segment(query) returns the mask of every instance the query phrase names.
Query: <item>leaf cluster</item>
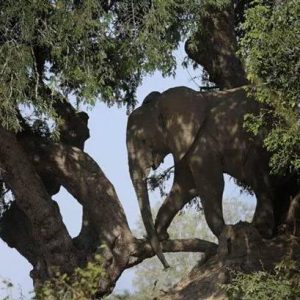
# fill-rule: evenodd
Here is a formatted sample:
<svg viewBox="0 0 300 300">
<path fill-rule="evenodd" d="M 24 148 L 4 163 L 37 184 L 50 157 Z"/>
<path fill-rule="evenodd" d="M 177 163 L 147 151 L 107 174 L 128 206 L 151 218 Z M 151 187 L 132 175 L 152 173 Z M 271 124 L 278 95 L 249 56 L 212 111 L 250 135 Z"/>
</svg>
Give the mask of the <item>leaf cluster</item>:
<svg viewBox="0 0 300 300">
<path fill-rule="evenodd" d="M 275 269 L 273 273 L 262 271 L 250 274 L 238 273 L 233 274 L 234 277 L 231 283 L 226 285 L 222 285 L 222 288 L 227 292 L 229 299 L 235 300 L 240 299 L 248 300 L 283 299 L 299 299 L 300 295 L 300 280 L 299 263 L 295 261 L 291 261 L 290 259 L 285 259 L 275 267 Z"/>
<path fill-rule="evenodd" d="M 159 172 L 155 171 L 153 175 L 149 176 L 147 179 L 147 183 L 150 191 L 153 191 L 158 188 L 160 193 L 161 197 L 165 197 L 167 195 L 166 188 L 166 183 L 171 177 L 173 173 L 174 175 L 174 166 L 171 167 L 161 172 Z"/>
<path fill-rule="evenodd" d="M 180 0 L 135 0 L 113 1 L 109 8 L 105 5 L 106 1 L 92 0 L 81 1 L 65 0 L 9 0 L 0 2 L 1 15 L 0 22 L 0 122 L 7 128 L 18 130 L 20 127 L 17 116 L 17 109 L 22 105 L 34 111 L 37 118 L 45 114 L 56 120 L 57 117 L 52 107 L 54 97 L 45 96 L 40 90 L 46 84 L 53 92 L 75 97 L 77 102 L 94 105 L 96 100 L 100 99 L 109 105 L 118 104 L 126 104 L 129 109 L 136 103 L 136 90 L 145 75 L 158 70 L 164 75 L 173 75 L 176 68 L 176 62 L 173 52 L 183 40 L 197 28 L 199 17 L 204 14 L 209 6 L 222 6 L 229 1 L 193 0 L 184 1 Z"/>
<path fill-rule="evenodd" d="M 257 135 L 263 128 L 265 133 L 265 146 L 273 155 L 271 159 L 271 165 L 273 172 L 282 173 L 300 168 L 300 82 L 299 78 L 300 70 L 300 23 L 299 19 L 300 7 L 299 1 L 292 0 L 286 1 L 267 1 L 257 0 L 253 6 L 246 11 L 245 22 L 241 25 L 244 35 L 240 41 L 240 54 L 246 67 L 248 78 L 255 86 L 255 90 L 250 91 L 265 107 L 259 116 L 248 116 L 246 127 Z"/>
<path fill-rule="evenodd" d="M 57 273 L 56 276 L 51 279 L 51 281 L 47 281 L 40 289 L 36 291 L 36 299 L 50 300 L 67 299 L 76 299 L 81 300 L 88 299 L 92 299 L 95 295 L 98 290 L 99 286 L 99 282 L 104 275 L 103 266 L 103 260 L 100 255 L 96 255 L 93 261 L 88 262 L 88 264 L 83 268 L 76 268 L 73 274 L 71 275 Z"/>
</svg>

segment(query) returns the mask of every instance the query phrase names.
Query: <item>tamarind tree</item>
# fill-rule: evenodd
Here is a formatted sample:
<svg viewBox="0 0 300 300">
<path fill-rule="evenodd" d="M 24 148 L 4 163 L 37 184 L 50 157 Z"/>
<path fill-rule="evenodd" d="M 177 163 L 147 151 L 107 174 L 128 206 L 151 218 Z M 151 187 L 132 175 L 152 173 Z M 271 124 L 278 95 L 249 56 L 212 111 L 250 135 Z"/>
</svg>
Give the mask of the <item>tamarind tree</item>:
<svg viewBox="0 0 300 300">
<path fill-rule="evenodd" d="M 104 273 L 96 290 L 99 296 L 110 292 L 123 271 L 154 255 L 150 245 L 145 239 L 137 239 L 129 229 L 125 213 L 112 184 L 95 161 L 84 150 L 84 143 L 89 138 L 88 115 L 77 110 L 79 104 L 94 106 L 99 100 L 109 105 L 126 105 L 129 112 L 136 104 L 136 90 L 145 75 L 160 70 L 164 76 L 173 75 L 177 66 L 172 52 L 177 48 L 180 42 L 184 42 L 189 63 L 203 66 L 210 81 L 216 89 L 226 89 L 252 83 L 257 99 L 266 104 L 266 109 L 260 117 L 248 116 L 247 125 L 254 133 L 264 134 L 266 147 L 273 153 L 271 162 L 274 172 L 285 174 L 283 185 L 288 188 L 283 200 L 288 194 L 294 196 L 295 201 L 287 201 L 282 216 L 289 214 L 291 225 L 299 216 L 299 182 L 294 178 L 298 176 L 300 139 L 299 118 L 299 2 L 291 0 L 287 1 L 187 0 L 140 0 L 123 1 L 111 0 L 8 0 L 0 2 L 0 236 L 10 247 L 14 248 L 33 265 L 31 276 L 36 287 L 55 276 L 57 268 L 62 273 L 71 274 L 77 267 L 83 267 L 98 254 L 102 256 Z M 72 239 L 64 224 L 56 202 L 51 198 L 63 186 L 81 204 L 83 211 L 82 227 L 78 236 Z M 217 245 L 206 241 L 193 239 L 163 241 L 163 252 L 216 250 Z M 293 207 L 295 214 L 289 210 L 290 202 L 296 203 Z"/>
</svg>

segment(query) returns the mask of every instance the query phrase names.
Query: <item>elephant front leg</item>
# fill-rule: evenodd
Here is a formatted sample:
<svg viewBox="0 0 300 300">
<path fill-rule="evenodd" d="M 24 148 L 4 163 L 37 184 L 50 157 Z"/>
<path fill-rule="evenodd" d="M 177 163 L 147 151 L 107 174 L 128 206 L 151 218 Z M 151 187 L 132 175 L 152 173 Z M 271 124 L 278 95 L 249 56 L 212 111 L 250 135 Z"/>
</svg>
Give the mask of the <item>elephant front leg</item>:
<svg viewBox="0 0 300 300">
<path fill-rule="evenodd" d="M 197 196 L 196 190 L 194 185 L 193 178 L 191 172 L 187 166 L 183 164 L 175 165 L 175 172 L 173 185 L 169 194 L 163 203 L 158 212 L 155 223 L 155 227 L 157 231 L 160 240 L 164 240 L 169 238 L 167 231 L 172 221 L 176 215 L 184 206 L 187 203 Z"/>
<path fill-rule="evenodd" d="M 199 152 L 194 153 L 191 159 L 190 164 L 194 180 L 197 190 L 198 194 L 200 197 L 206 221 L 209 227 L 215 236 L 219 237 L 224 228 L 225 224 L 223 216 L 222 205 L 222 199 L 224 187 L 224 180 L 223 173 L 221 167 L 221 163 L 216 155 L 215 157 L 213 151 L 208 151 L 208 154 L 205 155 L 205 150 L 199 149 Z"/>
</svg>

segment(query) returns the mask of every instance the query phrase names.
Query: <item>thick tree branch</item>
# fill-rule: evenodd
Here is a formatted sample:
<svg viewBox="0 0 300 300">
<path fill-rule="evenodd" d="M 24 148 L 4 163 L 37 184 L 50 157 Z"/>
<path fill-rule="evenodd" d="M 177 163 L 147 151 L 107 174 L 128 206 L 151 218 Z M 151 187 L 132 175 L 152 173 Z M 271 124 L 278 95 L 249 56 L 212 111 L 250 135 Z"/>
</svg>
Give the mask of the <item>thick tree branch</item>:
<svg viewBox="0 0 300 300">
<path fill-rule="evenodd" d="M 59 123 L 58 129 L 60 136 L 60 142 L 65 144 L 83 149 L 85 141 L 90 137 L 88 125 L 88 115 L 84 112 L 77 112 L 74 107 L 70 104 L 64 96 L 57 92 L 53 93 L 50 88 L 40 82 L 39 92 L 42 96 L 50 102 L 52 102 L 52 105 L 60 120 L 60 125 Z M 58 193 L 61 185 L 54 176 L 52 176 L 45 170 L 40 170 L 39 174 L 47 190 L 47 192 L 51 195 Z M 23 130 L 18 136 L 25 137 L 34 136 L 30 126 L 26 122 L 20 113 L 18 112 L 19 121 Z"/>
<path fill-rule="evenodd" d="M 60 135 L 60 140 L 62 143 L 83 149 L 85 141 L 90 137 L 88 126 L 88 122 L 89 116 L 84 112 L 77 112 L 73 106 L 69 103 L 65 97 L 57 92 L 53 92 L 50 88 L 44 85 L 41 85 L 39 91 L 44 99 L 51 99 L 53 107 L 55 111 L 59 117 L 61 121 L 58 128 Z"/>
<path fill-rule="evenodd" d="M 46 190 L 40 178 L 33 167 L 30 163 L 25 153 L 13 134 L 1 127 L 0 128 L 0 137 L 1 141 L 0 148 L 0 160 L 1 176 L 6 183 L 10 186 L 15 196 L 17 205 L 29 219 L 32 226 L 33 237 L 41 250 L 41 254 L 35 267 L 38 269 L 42 268 L 44 272 L 39 272 L 40 279 L 44 280 L 51 276 L 51 268 L 55 266 L 63 267 L 63 271 L 68 271 L 78 264 L 77 252 L 63 222 L 60 214 Z"/>
<path fill-rule="evenodd" d="M 13 202 L 10 206 L 4 213 L 0 220 L 0 237 L 7 243 L 9 247 L 16 248 L 18 252 L 28 260 L 33 266 L 37 265 L 37 260 L 41 253 L 39 247 L 37 243 L 33 238 L 33 230 L 30 222 L 28 218 L 23 211 L 18 208 L 16 202 Z"/>
<path fill-rule="evenodd" d="M 233 3 L 222 11 L 213 7 L 209 7 L 207 16 L 202 16 L 198 32 L 187 41 L 185 45 L 185 49 L 189 57 L 196 62 L 204 67 L 210 77 L 210 81 L 214 82 L 220 89 L 226 89 L 241 86 L 247 84 L 246 75 L 240 60 L 236 55 L 237 47 L 237 42 L 234 27 L 234 9 Z"/>
<path fill-rule="evenodd" d="M 33 159 L 38 170 L 45 169 L 59 180 L 59 181 L 85 208 L 90 221 L 102 241 L 106 243 L 110 247 L 115 243 L 115 239 L 121 233 L 126 235 L 130 233 L 125 214 L 112 184 L 111 184 L 95 161 L 87 154 L 77 148 L 59 144 L 40 144 L 30 145 L 24 140 L 24 145 L 29 146 L 28 150 L 28 154 L 33 153 L 29 150 L 39 149 L 39 159 L 35 154 Z"/>
<path fill-rule="evenodd" d="M 87 256 L 96 253 L 97 247 L 105 245 L 107 247 L 101 252 L 106 262 L 105 268 L 110 279 L 110 283 L 116 281 L 122 272 L 127 266 L 129 258 L 135 247 L 134 238 L 129 228 L 125 214 L 113 186 L 97 164 L 90 156 L 78 148 L 60 144 L 43 143 L 39 138 L 27 137 L 19 138 L 35 165 L 38 172 L 46 172 L 57 179 L 79 202 L 83 207 L 83 223 L 80 235 L 74 240 L 76 245 L 81 249 L 86 251 Z M 93 247 L 89 250 L 87 247 Z"/>
<path fill-rule="evenodd" d="M 162 248 L 163 252 L 200 252 L 214 254 L 216 253 L 218 245 L 212 242 L 200 239 L 175 239 L 173 240 L 168 240 L 162 241 Z M 155 255 L 152 249 L 150 244 L 147 240 L 141 239 L 137 239 L 136 242 L 137 246 L 136 251 L 129 262 L 128 267 L 134 266 L 144 260 L 144 259 L 149 258 Z"/>
</svg>

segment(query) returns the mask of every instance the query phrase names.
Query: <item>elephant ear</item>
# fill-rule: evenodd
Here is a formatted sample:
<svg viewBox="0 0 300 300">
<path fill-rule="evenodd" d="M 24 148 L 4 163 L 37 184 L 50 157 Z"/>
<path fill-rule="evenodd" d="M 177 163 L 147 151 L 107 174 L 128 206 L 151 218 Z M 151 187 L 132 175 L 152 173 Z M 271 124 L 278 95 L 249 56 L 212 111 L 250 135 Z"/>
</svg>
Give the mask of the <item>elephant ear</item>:
<svg viewBox="0 0 300 300">
<path fill-rule="evenodd" d="M 159 96 L 161 95 L 161 93 L 157 91 L 154 91 L 147 95 L 143 101 L 142 105 L 148 104 L 154 102 L 152 101 L 157 101 Z"/>
<path fill-rule="evenodd" d="M 174 156 L 175 161 L 178 161 L 182 159 L 192 146 L 198 135 L 200 129 L 204 122 L 207 115 L 208 103 L 206 97 L 201 93 L 185 87 L 177 87 L 168 90 L 161 95 L 160 102 L 160 112 L 159 121 L 168 147 Z"/>
</svg>

